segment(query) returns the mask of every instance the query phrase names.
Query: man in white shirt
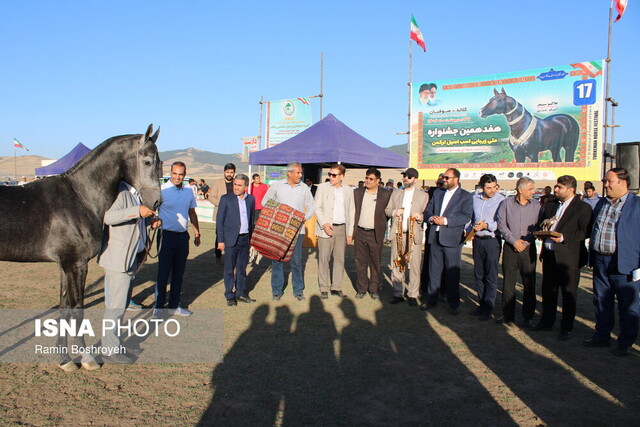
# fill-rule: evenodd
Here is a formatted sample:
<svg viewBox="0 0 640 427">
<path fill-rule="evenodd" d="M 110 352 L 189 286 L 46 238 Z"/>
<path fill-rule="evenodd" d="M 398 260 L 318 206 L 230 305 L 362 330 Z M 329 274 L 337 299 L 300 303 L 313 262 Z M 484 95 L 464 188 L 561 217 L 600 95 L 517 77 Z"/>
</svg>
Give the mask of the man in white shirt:
<svg viewBox="0 0 640 427">
<path fill-rule="evenodd" d="M 316 229 L 316 235 L 318 239 L 318 281 L 322 299 L 328 299 L 329 292 L 333 295 L 343 298 L 342 283 L 345 271 L 344 264 L 346 244 L 351 244 L 353 235 L 355 208 L 353 196 L 353 190 L 342 183 L 346 170 L 344 166 L 339 164 L 333 164 L 329 171 L 329 181 L 318 185 L 315 197 Z M 330 274 L 330 260 L 333 255 L 333 275 Z"/>
<path fill-rule="evenodd" d="M 390 301 L 391 305 L 404 302 L 404 295 L 405 267 L 409 267 L 410 273 L 408 292 L 408 305 L 417 307 L 420 288 L 420 280 L 422 259 L 423 217 L 429 198 L 427 193 L 417 188 L 418 172 L 415 168 L 408 168 L 403 174 L 403 188 L 393 192 L 385 211 L 386 215 L 391 217 L 393 222 L 391 228 L 390 238 L 391 242 L 391 259 L 392 279 L 394 296 Z M 406 256 L 410 257 L 407 263 Z M 403 266 L 401 271 L 399 263 Z M 401 247 L 397 248 L 400 241 Z M 411 234 L 412 239 L 408 240 Z"/>
</svg>

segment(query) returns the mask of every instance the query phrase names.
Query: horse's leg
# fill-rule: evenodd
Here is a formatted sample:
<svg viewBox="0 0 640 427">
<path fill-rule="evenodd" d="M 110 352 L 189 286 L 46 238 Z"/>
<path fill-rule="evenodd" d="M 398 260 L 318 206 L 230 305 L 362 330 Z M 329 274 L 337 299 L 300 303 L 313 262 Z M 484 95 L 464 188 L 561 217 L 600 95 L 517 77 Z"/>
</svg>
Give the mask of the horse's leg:
<svg viewBox="0 0 640 427">
<path fill-rule="evenodd" d="M 552 158 L 554 162 L 562 162 L 561 155 L 561 148 L 559 143 L 559 146 L 552 151 Z M 567 159 L 568 155 L 568 151 L 569 150 L 565 149 L 565 159 Z"/>
</svg>

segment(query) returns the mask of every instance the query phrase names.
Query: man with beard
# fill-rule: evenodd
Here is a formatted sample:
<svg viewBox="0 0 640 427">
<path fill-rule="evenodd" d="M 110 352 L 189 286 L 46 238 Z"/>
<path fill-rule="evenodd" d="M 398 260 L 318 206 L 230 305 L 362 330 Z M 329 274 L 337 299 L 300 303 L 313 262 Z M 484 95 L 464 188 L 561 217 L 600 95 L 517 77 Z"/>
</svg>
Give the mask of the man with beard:
<svg viewBox="0 0 640 427">
<path fill-rule="evenodd" d="M 227 194 L 233 194 L 233 180 L 236 170 L 236 166 L 232 163 L 227 163 L 224 167 L 224 176 L 214 181 L 210 191 L 209 200 L 215 207 L 217 213 L 222 195 Z M 221 263 L 222 251 L 218 249 L 218 239 L 217 235 L 214 246 L 216 261 L 217 265 Z"/>
<path fill-rule="evenodd" d="M 385 211 L 387 216 L 393 217 L 390 237 L 392 241 L 391 262 L 393 291 L 394 295 L 390 301 L 391 305 L 404 302 L 404 288 L 405 274 L 396 263 L 396 260 L 403 262 L 398 256 L 405 256 L 398 251 L 405 252 L 410 251 L 410 258 L 407 266 L 410 271 L 410 276 L 408 290 L 408 305 L 417 307 L 420 288 L 420 278 L 422 259 L 422 245 L 423 233 L 422 229 L 423 217 L 428 201 L 428 194 L 415 187 L 418 177 L 418 170 L 409 167 L 403 174 L 403 188 L 393 192 L 389 203 Z M 401 229 L 402 237 L 397 238 Z M 402 245 L 398 249 L 398 240 Z M 412 239 L 408 240 L 411 235 Z"/>
</svg>

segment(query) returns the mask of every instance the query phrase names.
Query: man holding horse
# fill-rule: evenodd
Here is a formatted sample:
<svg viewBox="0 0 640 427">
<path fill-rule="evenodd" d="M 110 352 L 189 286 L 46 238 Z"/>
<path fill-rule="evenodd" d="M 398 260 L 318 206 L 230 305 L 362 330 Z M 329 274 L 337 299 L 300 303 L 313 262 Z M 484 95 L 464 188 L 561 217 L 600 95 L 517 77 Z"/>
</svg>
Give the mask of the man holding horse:
<svg viewBox="0 0 640 427">
<path fill-rule="evenodd" d="M 120 181 L 118 197 L 104 215 L 105 232 L 103 236 L 102 245 L 98 258 L 98 263 L 105 271 L 104 282 L 105 308 L 104 319 L 108 319 L 117 323 L 122 317 L 129 300 L 130 284 L 138 265 L 146 253 L 147 234 L 145 225 L 148 221 L 154 229 L 160 225 L 160 220 L 155 218 L 156 212 L 143 205 L 136 189 L 124 181 Z M 121 346 L 120 340 L 113 329 L 107 329 L 102 339 L 102 346 L 111 349 Z M 113 353 L 106 351 L 102 357 L 107 362 L 118 364 L 129 364 L 134 361 L 124 353 Z"/>
<path fill-rule="evenodd" d="M 189 251 L 189 244 L 190 238 L 187 228 L 189 218 L 194 232 L 194 246 L 200 246 L 200 236 L 198 219 L 195 211 L 196 201 L 192 190 L 183 186 L 183 180 L 186 174 L 186 165 L 180 161 L 172 163 L 170 180 L 162 185 L 162 195 L 163 201 L 159 210 L 159 216 L 162 221 L 162 244 L 158 256 L 158 268 L 154 317 L 161 317 L 160 309 L 164 308 L 166 300 L 167 286 L 171 275 L 171 283 L 168 308 L 175 314 L 188 317 L 192 312 L 180 306 L 180 301 L 183 276 Z"/>
</svg>

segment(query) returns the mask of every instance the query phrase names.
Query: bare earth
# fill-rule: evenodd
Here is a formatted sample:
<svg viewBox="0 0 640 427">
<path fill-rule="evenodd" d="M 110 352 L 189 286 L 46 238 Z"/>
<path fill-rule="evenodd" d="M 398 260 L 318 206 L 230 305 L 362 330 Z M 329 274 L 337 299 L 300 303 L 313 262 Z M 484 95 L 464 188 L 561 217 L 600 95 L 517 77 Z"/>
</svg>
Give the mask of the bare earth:
<svg viewBox="0 0 640 427">
<path fill-rule="evenodd" d="M 271 302 L 269 260 L 250 267 L 249 278 L 257 304 L 227 308 L 223 294 L 222 267 L 215 264 L 212 250 L 215 230 L 211 224 L 205 224 L 203 246 L 191 249 L 182 299 L 192 310 L 215 307 L 224 309 L 225 362 L 220 364 L 136 364 L 128 366 L 105 365 L 100 371 L 65 374 L 54 365 L 0 364 L 0 424 L 7 425 L 351 425 L 640 425 L 640 354 L 636 345 L 630 357 L 617 358 L 606 348 L 586 349 L 580 343 L 590 336 L 593 325 L 591 270 L 582 270 L 577 323 L 572 340 L 563 343 L 557 339 L 558 324 L 553 332 L 533 332 L 479 320 L 466 314 L 475 307 L 470 249 L 463 250 L 463 300 L 460 316 L 450 316 L 443 305 L 428 314 L 405 304 L 390 306 L 389 270 L 385 268 L 382 301 L 354 300 L 355 269 L 352 246 L 349 250 L 344 288 L 349 298 L 342 300 L 334 296 L 325 301 L 318 299 L 316 250 L 305 249 L 306 302 L 295 301 L 289 286 L 280 302 Z M 56 264 L 25 264 L 0 262 L 0 308 L 48 308 L 57 306 L 59 273 Z M 133 297 L 151 306 L 156 266 L 152 261 L 138 275 Z M 86 291 L 88 307 L 103 306 L 102 269 L 91 263 Z M 382 258 L 389 260 L 390 247 L 386 246 Z"/>
</svg>

